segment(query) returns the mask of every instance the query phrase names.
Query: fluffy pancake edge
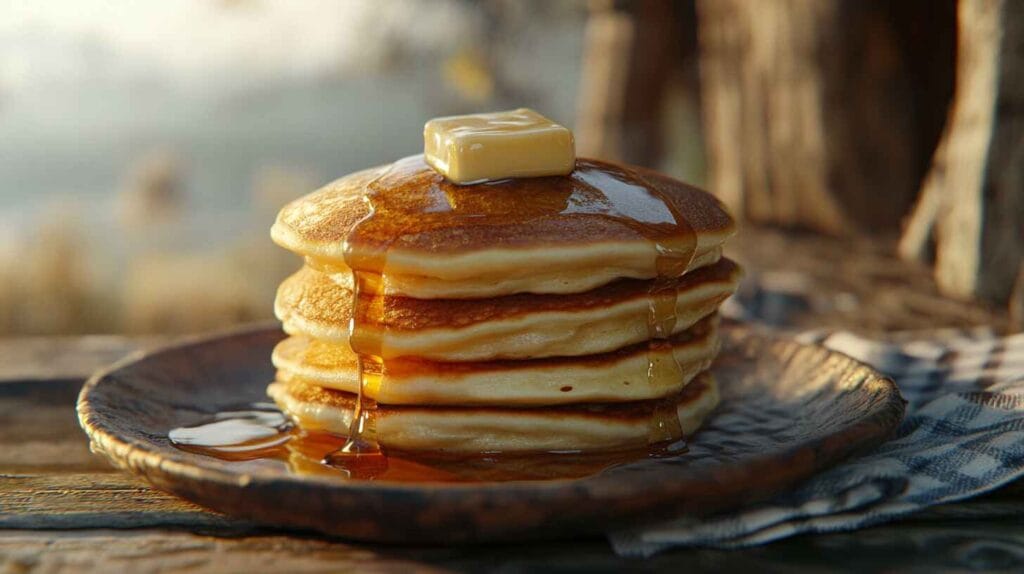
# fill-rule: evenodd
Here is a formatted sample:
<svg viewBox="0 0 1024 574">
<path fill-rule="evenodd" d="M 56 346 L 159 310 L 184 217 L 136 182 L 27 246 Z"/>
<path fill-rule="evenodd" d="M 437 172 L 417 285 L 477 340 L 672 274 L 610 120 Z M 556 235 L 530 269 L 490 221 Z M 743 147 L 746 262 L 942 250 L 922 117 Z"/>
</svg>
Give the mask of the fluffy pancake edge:
<svg viewBox="0 0 1024 574">
<path fill-rule="evenodd" d="M 663 417 L 675 415 L 684 436 L 692 434 L 719 403 L 718 387 L 713 377 L 706 371 L 671 401 L 664 400 L 612 405 L 530 408 L 397 407 L 379 406 L 373 413 L 375 438 L 386 448 L 456 452 L 535 452 L 569 450 L 592 451 L 644 448 L 650 443 L 653 427 L 663 422 Z M 354 397 L 347 393 L 317 389 L 307 392 L 296 389 L 292 383 L 274 382 L 268 388 L 268 395 L 304 429 L 346 434 L 351 419 Z"/>
<path fill-rule="evenodd" d="M 517 295 L 514 316 L 496 320 L 465 324 L 465 318 L 458 318 L 463 308 L 475 313 L 480 306 L 503 304 L 490 300 L 462 302 L 430 301 L 406 301 L 411 307 L 399 313 L 389 312 L 388 329 L 363 321 L 363 335 L 380 345 L 384 359 L 408 356 L 446 362 L 455 362 L 587 355 L 608 352 L 647 339 L 648 301 L 644 282 L 634 286 L 625 300 L 615 301 L 615 295 L 527 296 L 525 300 Z M 312 283 L 284 282 L 275 301 L 275 312 L 289 334 L 306 336 L 324 341 L 347 342 L 350 301 L 348 293 L 321 275 Z M 735 291 L 740 279 L 739 267 L 726 259 L 706 271 L 720 271 L 715 279 L 704 282 L 690 281 L 690 286 L 677 294 L 675 334 L 685 330 L 702 318 L 713 313 L 721 302 Z M 457 324 L 452 328 L 421 328 L 417 324 L 403 330 L 402 317 L 413 317 L 420 321 L 424 315 L 416 315 L 417 309 L 434 305 L 433 315 L 442 319 L 449 315 Z M 569 311 L 560 310 L 557 304 L 563 301 L 568 308 L 586 297 L 592 298 L 585 305 Z M 529 312 L 531 301 L 546 301 L 546 310 Z"/>
<path fill-rule="evenodd" d="M 512 405 L 534 406 L 590 402 L 622 402 L 660 398 L 678 391 L 700 372 L 709 366 L 719 350 L 717 316 L 710 316 L 672 342 L 671 352 L 681 371 L 679 379 L 668 385 L 648 377 L 649 359 L 669 362 L 669 349 L 650 351 L 645 343 L 598 356 L 475 363 L 436 363 L 427 361 L 398 359 L 390 362 L 383 376 L 378 376 L 379 370 L 372 364 L 373 374 L 364 390 L 369 397 L 382 404 Z M 356 392 L 358 385 L 354 355 L 345 344 L 332 345 L 293 337 L 279 343 L 272 356 L 280 381 L 296 380 L 346 392 Z M 314 353 L 309 361 L 304 354 L 308 351 Z M 329 355 L 321 360 L 316 353 Z"/>
</svg>

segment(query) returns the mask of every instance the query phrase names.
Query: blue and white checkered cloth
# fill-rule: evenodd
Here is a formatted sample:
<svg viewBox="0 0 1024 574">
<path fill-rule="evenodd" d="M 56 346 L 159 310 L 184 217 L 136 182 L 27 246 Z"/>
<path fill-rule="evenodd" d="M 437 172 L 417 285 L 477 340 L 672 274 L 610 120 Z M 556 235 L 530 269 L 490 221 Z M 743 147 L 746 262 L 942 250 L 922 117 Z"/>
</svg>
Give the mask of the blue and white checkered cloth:
<svg viewBox="0 0 1024 574">
<path fill-rule="evenodd" d="M 803 533 L 820 533 L 850 530 L 892 520 L 933 505 L 961 500 L 996 489 L 1024 474 L 1024 334 L 1001 339 L 984 333 L 951 332 L 930 334 L 928 340 L 895 344 L 875 342 L 847 333 L 806 333 L 797 337 L 805 342 L 817 343 L 859 359 L 893 378 L 908 402 L 906 415 L 895 437 L 871 453 L 846 462 L 817 475 L 793 491 L 771 501 L 729 514 L 705 519 L 680 519 L 639 529 L 609 534 L 616 553 L 628 556 L 648 556 L 673 547 L 696 546 L 734 548 L 760 544 Z"/>
</svg>

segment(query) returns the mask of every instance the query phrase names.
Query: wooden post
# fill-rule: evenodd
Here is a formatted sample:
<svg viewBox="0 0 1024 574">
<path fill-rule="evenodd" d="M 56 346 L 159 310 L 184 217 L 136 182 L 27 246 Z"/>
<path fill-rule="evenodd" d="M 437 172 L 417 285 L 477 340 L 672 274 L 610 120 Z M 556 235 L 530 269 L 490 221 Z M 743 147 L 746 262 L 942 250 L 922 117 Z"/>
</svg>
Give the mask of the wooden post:
<svg viewBox="0 0 1024 574">
<path fill-rule="evenodd" d="M 656 166 L 661 158 L 664 129 L 664 101 L 667 88 L 683 61 L 695 51 L 692 30 L 694 26 L 692 4 L 653 0 L 639 0 L 627 3 L 593 2 L 586 30 L 578 119 L 576 128 L 578 153 L 582 156 L 596 157 L 649 166 Z"/>
<path fill-rule="evenodd" d="M 894 230 L 911 204 L 927 158 L 917 159 L 935 143 L 922 136 L 921 124 L 929 121 L 917 96 L 919 86 L 934 82 L 929 68 L 918 68 L 914 58 L 942 58 L 942 51 L 922 53 L 916 45 L 937 46 L 953 31 L 941 29 L 944 2 L 879 3 L 848 0 L 697 0 L 703 100 L 710 186 L 738 215 L 757 222 L 812 229 L 833 234 L 846 234 L 859 230 Z M 910 7 L 917 8 L 916 18 L 905 17 Z M 908 30 L 918 34 L 913 42 L 906 42 Z M 920 24 L 940 20 L 931 28 Z"/>
<path fill-rule="evenodd" d="M 1024 0 L 961 0 L 958 6 L 958 44 L 956 89 L 949 121 L 912 217 L 908 221 L 898 250 L 904 258 L 925 258 L 928 253 L 929 239 L 935 239 L 935 278 L 946 294 L 1006 303 L 1024 271 L 1024 98 Z"/>
<path fill-rule="evenodd" d="M 635 28 L 635 22 L 631 16 L 623 12 L 614 10 L 610 2 L 593 2 L 585 31 L 582 78 L 580 84 L 576 138 L 577 152 L 579 156 L 616 160 L 621 160 L 622 128 L 626 81 Z"/>
</svg>

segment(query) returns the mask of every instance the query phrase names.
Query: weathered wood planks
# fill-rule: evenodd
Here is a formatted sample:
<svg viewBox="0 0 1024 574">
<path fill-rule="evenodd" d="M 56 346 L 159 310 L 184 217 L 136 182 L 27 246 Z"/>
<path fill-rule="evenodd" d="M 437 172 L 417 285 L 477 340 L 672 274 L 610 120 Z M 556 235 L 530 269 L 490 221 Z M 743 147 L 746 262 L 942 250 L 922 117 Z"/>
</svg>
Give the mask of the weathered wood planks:
<svg viewBox="0 0 1024 574">
<path fill-rule="evenodd" d="M 167 338 L 153 337 L 131 339 L 119 336 L 94 335 L 81 337 L 35 337 L 0 339 L 0 383 L 7 381 L 26 381 L 81 380 L 97 369 L 110 363 L 134 351 L 157 344 Z"/>
<path fill-rule="evenodd" d="M 118 472 L 108 473 L 65 473 L 47 472 L 35 474 L 0 473 L 0 528 L 52 529 L 126 528 L 161 527 L 195 529 L 217 528 L 229 533 L 253 529 L 250 525 L 207 511 L 173 496 L 154 490 L 135 478 Z"/>
<path fill-rule="evenodd" d="M 170 495 L 151 489 L 141 481 L 113 468 L 104 460 L 90 453 L 85 435 L 78 426 L 73 405 L 80 386 L 78 381 L 30 382 L 8 382 L 0 386 L 0 453 L 0 528 L 23 528 L 32 529 L 173 527 L 182 528 L 223 528 L 236 531 L 250 526 L 207 511 Z"/>
</svg>

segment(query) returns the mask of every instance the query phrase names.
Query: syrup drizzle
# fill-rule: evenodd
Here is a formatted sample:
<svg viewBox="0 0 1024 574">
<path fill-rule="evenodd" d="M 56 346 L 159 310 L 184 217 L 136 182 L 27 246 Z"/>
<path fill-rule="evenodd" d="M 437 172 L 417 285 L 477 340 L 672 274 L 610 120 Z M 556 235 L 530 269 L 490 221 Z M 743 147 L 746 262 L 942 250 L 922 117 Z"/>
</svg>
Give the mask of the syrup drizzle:
<svg viewBox="0 0 1024 574">
<path fill-rule="evenodd" d="M 358 384 L 355 406 L 345 442 L 342 447 L 325 455 L 322 462 L 352 472 L 357 468 L 369 468 L 378 472 L 387 468 L 388 460 L 376 438 L 372 414 L 376 407 L 375 401 L 368 396 L 367 391 L 370 375 L 366 366 L 367 361 L 376 360 L 383 364 L 381 349 L 373 343 L 374 338 L 365 336 L 363 322 L 370 299 L 362 296 L 375 281 L 382 285 L 386 273 L 387 255 L 391 245 L 397 237 L 393 237 L 384 249 L 377 264 L 379 272 L 375 278 L 371 272 L 359 269 L 350 238 L 358 234 L 364 226 L 372 225 L 383 206 L 374 200 L 381 194 L 375 185 L 395 169 L 397 162 L 385 168 L 364 186 L 363 199 L 367 204 L 368 210 L 367 215 L 355 225 L 345 243 L 344 250 L 346 263 L 352 274 L 353 313 L 349 325 L 349 344 L 357 358 L 357 376 Z"/>
<path fill-rule="evenodd" d="M 685 273 L 691 264 L 696 250 L 696 236 L 685 219 L 672 209 L 677 225 L 685 225 L 689 230 L 680 242 L 659 241 L 654 245 L 657 251 L 655 263 L 656 275 L 648 294 L 648 382 L 652 385 L 667 381 L 678 381 L 682 376 L 682 369 L 674 354 L 670 339 L 677 324 L 677 297 L 676 280 Z M 682 430 L 675 405 L 664 404 L 656 411 L 649 434 L 649 442 L 660 446 L 668 453 L 686 449 Z M 672 203 L 665 201 L 666 207 Z"/>
<path fill-rule="evenodd" d="M 406 482 L 486 482 L 516 480 L 550 480 L 590 476 L 621 465 L 679 454 L 654 447 L 646 451 L 639 450 L 593 453 L 567 452 L 503 453 L 482 453 L 474 455 L 389 451 L 386 456 L 364 456 L 342 455 L 339 463 L 328 464 L 324 462 L 350 442 L 346 437 L 324 432 L 308 431 L 290 423 L 275 405 L 257 404 L 229 408 L 193 425 L 174 429 L 169 434 L 172 444 L 181 450 L 255 468 L 279 469 L 298 476 L 323 476 L 343 479 Z M 236 432 L 236 428 L 246 428 L 244 433 Z"/>
<path fill-rule="evenodd" d="M 352 457 L 372 457 L 377 460 L 377 464 L 386 464 L 386 459 L 376 437 L 372 414 L 376 407 L 375 401 L 368 396 L 367 391 L 372 376 L 367 368 L 367 362 L 379 358 L 379 350 L 368 344 L 362 334 L 361 323 L 358 318 L 362 316 L 358 307 L 363 304 L 360 295 L 365 289 L 364 283 L 366 279 L 363 272 L 353 270 L 353 295 L 354 303 L 352 307 L 355 311 L 349 325 L 349 343 L 356 355 L 358 384 L 355 405 L 345 444 L 339 449 L 325 456 L 323 463 L 343 467 L 351 463 Z"/>
<path fill-rule="evenodd" d="M 674 354 L 670 340 L 677 323 L 677 281 L 689 268 L 696 253 L 696 234 L 689 222 L 657 186 L 633 170 L 623 170 L 636 181 L 644 183 L 644 187 L 622 182 L 633 189 L 632 198 L 621 201 L 616 205 L 623 205 L 630 201 L 640 203 L 642 197 L 657 199 L 665 211 L 655 210 L 657 217 L 652 217 L 649 209 L 643 210 L 649 215 L 638 217 L 630 212 L 616 213 L 620 222 L 636 231 L 642 238 L 652 241 L 655 249 L 655 276 L 648 291 L 647 337 L 648 341 L 648 383 L 651 387 L 672 385 L 682 377 L 682 369 Z M 666 403 L 657 408 L 649 430 L 648 442 L 668 454 L 685 450 L 683 434 L 675 405 Z M 599 187 L 603 191 L 616 190 L 605 182 Z M 658 233 L 664 226 L 670 226 L 672 233 Z"/>
<path fill-rule="evenodd" d="M 344 466 L 352 457 L 369 456 L 384 458 L 373 428 L 374 403 L 366 393 L 370 382 L 365 361 L 380 360 L 382 375 L 387 370 L 371 337 L 363 336 L 362 320 L 368 307 L 381 297 L 362 297 L 364 293 L 378 295 L 385 284 L 389 250 L 406 234 L 462 224 L 478 227 L 557 216 L 597 215 L 611 220 L 654 244 L 656 277 L 652 281 L 648 296 L 647 338 L 649 342 L 647 384 L 662 387 L 675 384 L 683 374 L 668 340 L 676 325 L 676 280 L 688 270 L 696 251 L 696 234 L 686 219 L 656 185 L 630 169 L 581 160 L 569 178 L 541 178 L 548 181 L 538 186 L 531 180 L 508 180 L 472 186 L 453 185 L 424 164 L 422 156 L 411 156 L 391 164 L 366 183 L 362 192 L 369 211 L 352 229 L 345 241 L 345 262 L 353 276 L 354 313 L 349 328 L 349 344 L 358 357 L 359 385 L 354 413 L 345 446 L 325 457 L 325 463 Z M 660 409 L 650 428 L 649 443 L 669 445 L 681 438 L 682 432 L 674 406 Z M 367 251 L 356 249 L 365 236 L 376 247 Z"/>
</svg>

